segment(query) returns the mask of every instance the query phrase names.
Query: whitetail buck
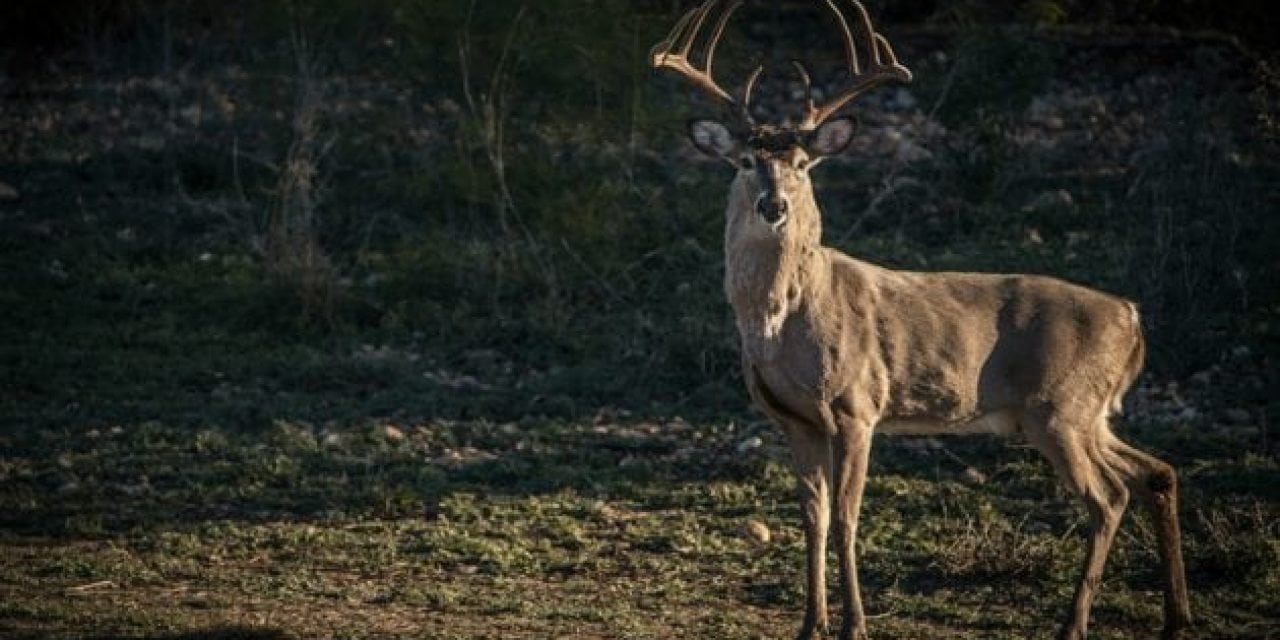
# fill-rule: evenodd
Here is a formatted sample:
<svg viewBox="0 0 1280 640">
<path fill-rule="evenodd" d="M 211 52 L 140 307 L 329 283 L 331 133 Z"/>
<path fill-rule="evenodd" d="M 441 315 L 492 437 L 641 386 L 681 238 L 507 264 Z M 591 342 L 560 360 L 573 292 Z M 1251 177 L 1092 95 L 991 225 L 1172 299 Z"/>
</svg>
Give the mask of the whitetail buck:
<svg viewBox="0 0 1280 640">
<path fill-rule="evenodd" d="M 1176 473 L 1171 466 L 1121 441 L 1110 428 L 1110 419 L 1143 365 L 1144 341 L 1135 305 L 1125 300 L 1049 277 L 967 273 L 920 273 L 885 269 L 821 246 L 821 221 L 808 172 L 824 158 L 844 151 L 854 133 L 853 121 L 835 114 L 860 93 L 885 81 L 907 82 L 912 78 L 856 0 L 849 16 L 832 0 L 826 0 L 843 35 L 850 82 L 823 104 L 816 104 L 805 67 L 796 65 L 809 88 L 804 119 L 797 125 L 756 124 L 748 111 L 751 89 L 763 67 L 757 68 L 736 97 L 720 87 L 712 77 L 713 56 L 730 17 L 743 0 L 708 0 L 685 15 L 650 55 L 653 66 L 675 71 L 726 109 L 726 121 L 694 120 L 688 129 L 694 146 L 735 166 L 726 212 L 725 287 L 740 332 L 743 371 L 752 400 L 786 431 L 800 495 L 807 546 L 807 599 L 800 639 L 825 633 L 828 621 L 824 571 L 828 530 L 833 523 L 844 615 L 840 638 L 866 638 L 866 626 L 859 591 L 854 544 L 873 434 L 1019 434 L 1041 451 L 1061 479 L 1087 506 L 1091 527 L 1083 570 L 1060 638 L 1083 638 L 1109 549 L 1132 491 L 1150 509 L 1156 524 L 1164 587 L 1164 639 L 1175 638 L 1191 623 L 1177 513 Z M 711 31 L 696 54 L 693 47 L 706 25 Z"/>
</svg>

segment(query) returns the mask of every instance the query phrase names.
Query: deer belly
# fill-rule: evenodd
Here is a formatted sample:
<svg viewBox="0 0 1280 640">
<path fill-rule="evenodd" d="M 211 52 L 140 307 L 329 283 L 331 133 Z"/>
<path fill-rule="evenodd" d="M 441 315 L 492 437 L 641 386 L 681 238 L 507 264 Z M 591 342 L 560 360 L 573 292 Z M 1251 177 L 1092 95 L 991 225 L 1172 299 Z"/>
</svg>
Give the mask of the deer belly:
<svg viewBox="0 0 1280 640">
<path fill-rule="evenodd" d="M 960 435 L 991 434 L 1009 436 L 1019 432 L 1020 412 L 1010 409 L 987 412 L 969 420 L 950 421 L 920 417 L 903 417 L 887 418 L 879 423 L 876 428 L 877 432 L 889 435 Z"/>
</svg>

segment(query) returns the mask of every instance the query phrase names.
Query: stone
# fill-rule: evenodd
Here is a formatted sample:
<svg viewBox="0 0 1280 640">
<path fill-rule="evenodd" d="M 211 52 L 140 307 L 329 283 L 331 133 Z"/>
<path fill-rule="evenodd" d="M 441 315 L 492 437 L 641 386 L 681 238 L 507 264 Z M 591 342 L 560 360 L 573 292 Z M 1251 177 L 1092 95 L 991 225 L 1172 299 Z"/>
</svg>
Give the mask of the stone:
<svg viewBox="0 0 1280 640">
<path fill-rule="evenodd" d="M 746 525 L 746 531 L 748 538 L 760 545 L 767 545 L 771 540 L 771 531 L 765 523 L 755 519 L 750 519 Z"/>
</svg>

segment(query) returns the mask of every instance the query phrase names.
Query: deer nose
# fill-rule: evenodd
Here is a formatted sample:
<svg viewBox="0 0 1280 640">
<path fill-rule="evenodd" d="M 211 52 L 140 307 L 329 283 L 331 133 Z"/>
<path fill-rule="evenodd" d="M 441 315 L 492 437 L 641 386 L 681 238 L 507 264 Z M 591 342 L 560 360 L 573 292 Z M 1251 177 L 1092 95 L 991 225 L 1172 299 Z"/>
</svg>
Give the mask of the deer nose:
<svg viewBox="0 0 1280 640">
<path fill-rule="evenodd" d="M 758 198 L 756 202 L 756 209 L 758 214 L 768 223 L 772 225 L 776 225 L 784 219 L 789 211 L 789 200 L 783 195 L 776 193 L 763 193 Z"/>
</svg>

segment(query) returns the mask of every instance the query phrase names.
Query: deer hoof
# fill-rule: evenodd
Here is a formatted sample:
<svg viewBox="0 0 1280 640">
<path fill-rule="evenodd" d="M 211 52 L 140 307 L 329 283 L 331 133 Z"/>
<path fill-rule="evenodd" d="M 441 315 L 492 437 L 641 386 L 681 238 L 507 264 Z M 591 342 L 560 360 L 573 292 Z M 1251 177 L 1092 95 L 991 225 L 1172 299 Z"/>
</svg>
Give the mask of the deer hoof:
<svg viewBox="0 0 1280 640">
<path fill-rule="evenodd" d="M 822 640 L 826 635 L 825 629 L 820 628 L 815 625 L 805 625 L 798 633 L 796 636 L 796 640 Z"/>
<path fill-rule="evenodd" d="M 842 628 L 839 636 L 840 640 L 868 640 L 868 636 L 865 627 L 858 627 L 856 628 Z"/>
</svg>

